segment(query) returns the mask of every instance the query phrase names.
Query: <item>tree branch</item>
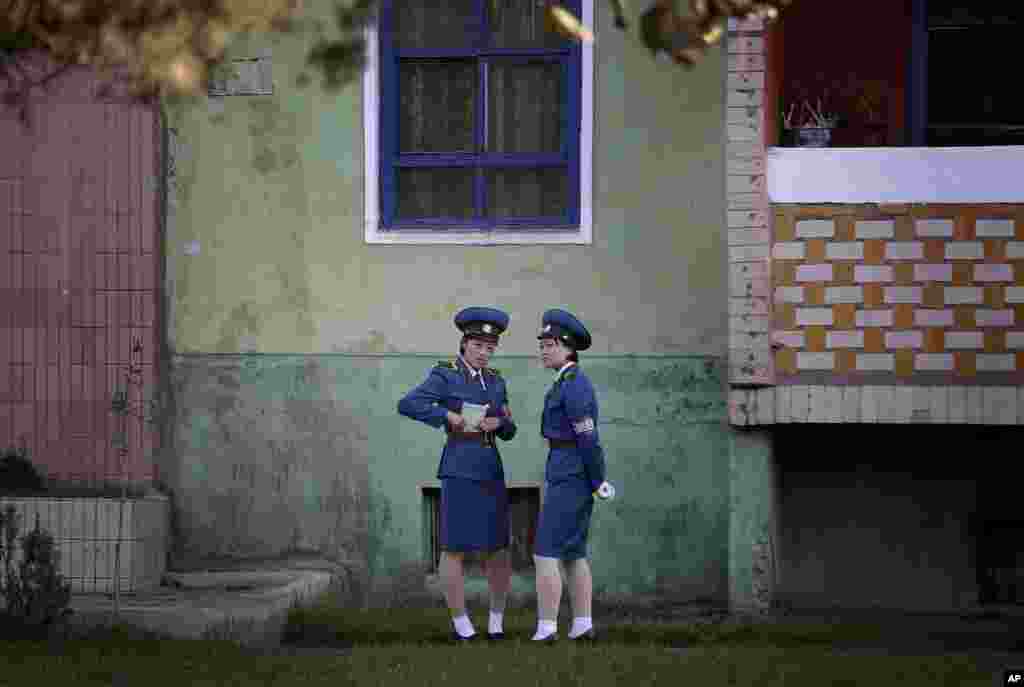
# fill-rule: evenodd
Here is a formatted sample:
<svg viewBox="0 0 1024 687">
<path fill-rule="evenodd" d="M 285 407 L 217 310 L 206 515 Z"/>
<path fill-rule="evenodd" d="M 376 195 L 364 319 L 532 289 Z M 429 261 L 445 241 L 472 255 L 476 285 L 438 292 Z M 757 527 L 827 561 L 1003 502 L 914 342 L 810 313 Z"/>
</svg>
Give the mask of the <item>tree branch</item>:
<svg viewBox="0 0 1024 687">
<path fill-rule="evenodd" d="M 30 127 L 29 108 L 31 92 L 33 88 L 43 88 L 52 81 L 69 71 L 73 64 L 64 62 L 41 78 L 33 80 L 22 64 L 20 58 L 23 53 L 19 51 L 11 54 L 2 63 L 0 73 L 4 78 L 8 87 L 2 98 L 3 105 L 16 108 L 19 120 L 25 127 Z M 17 72 L 17 82 L 12 76 L 12 72 Z"/>
</svg>

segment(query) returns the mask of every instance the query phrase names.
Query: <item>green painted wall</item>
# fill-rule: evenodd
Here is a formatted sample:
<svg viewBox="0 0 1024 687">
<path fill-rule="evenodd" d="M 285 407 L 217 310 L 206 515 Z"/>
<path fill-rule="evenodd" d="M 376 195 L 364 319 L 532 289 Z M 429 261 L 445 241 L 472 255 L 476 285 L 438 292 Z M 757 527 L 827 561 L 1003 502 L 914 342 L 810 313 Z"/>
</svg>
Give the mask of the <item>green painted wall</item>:
<svg viewBox="0 0 1024 687">
<path fill-rule="evenodd" d="M 764 608 L 773 602 L 778 576 L 780 533 L 778 529 L 779 469 L 772 450 L 772 433 L 759 427 L 753 430 L 729 430 L 727 454 L 729 462 L 729 537 L 729 597 L 732 607 L 748 609 Z"/>
<path fill-rule="evenodd" d="M 253 354 L 241 356 L 182 356 L 176 360 L 173 384 L 180 404 L 174 439 L 181 466 L 175 481 L 181 497 L 179 560 L 186 562 L 212 557 L 273 555 L 290 550 L 329 552 L 342 560 L 368 563 L 373 573 L 395 572 L 403 562 L 420 560 L 423 549 L 420 484 L 434 481 L 444 434 L 398 415 L 395 406 L 402 393 L 423 378 L 436 359 L 424 356 L 278 355 Z M 597 587 L 613 592 L 662 591 L 693 597 L 721 597 L 726 593 L 729 473 L 728 431 L 720 420 L 725 410 L 718 365 L 704 357 L 584 357 L 582 362 L 600 394 L 608 469 L 622 496 L 616 502 L 597 504 L 591 550 Z M 495 360 L 508 380 L 511 411 L 521 426 L 517 438 L 501 446 L 507 481 L 541 483 L 546 455 L 537 424 L 551 375 L 531 358 L 502 355 Z"/>
<path fill-rule="evenodd" d="M 509 480 L 541 481 L 545 456 L 536 420 L 551 376 L 534 362 L 539 317 L 546 307 L 565 306 L 585 320 L 596 340 L 584 361 L 603 403 L 602 431 L 612 479 L 622 487 L 621 501 L 598 507 L 593 543 L 596 588 L 619 592 L 662 591 L 693 598 L 727 596 L 730 552 L 730 431 L 725 423 L 725 383 L 717 371 L 727 347 L 724 139 L 725 55 L 714 50 L 694 72 L 652 60 L 636 39 L 615 31 L 605 3 L 596 2 L 593 177 L 595 242 L 589 246 L 372 246 L 364 244 L 362 94 L 358 83 L 335 95 L 295 86 L 313 32 L 234 47 L 239 55 L 272 48 L 275 95 L 208 99 L 168 107 L 170 163 L 166 257 L 169 348 L 173 353 L 164 473 L 177 498 L 176 563 L 185 566 L 213 556 L 257 556 L 312 549 L 385 572 L 422 555 L 418 482 L 434 479 L 442 434 L 396 415 L 399 396 L 423 379 L 432 362 L 455 352 L 458 338 L 451 316 L 467 304 L 495 304 L 513 317 L 495 364 L 507 374 L 521 435 L 503 451 Z M 330 4 L 310 3 L 327 21 Z"/>
</svg>

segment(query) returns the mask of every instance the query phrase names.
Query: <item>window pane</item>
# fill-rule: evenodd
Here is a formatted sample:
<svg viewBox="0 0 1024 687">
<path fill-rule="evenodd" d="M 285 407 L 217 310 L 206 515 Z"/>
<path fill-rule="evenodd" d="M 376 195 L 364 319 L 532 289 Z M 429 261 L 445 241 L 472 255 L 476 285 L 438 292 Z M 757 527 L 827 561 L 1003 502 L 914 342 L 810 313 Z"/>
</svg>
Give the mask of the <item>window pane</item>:
<svg viewBox="0 0 1024 687">
<path fill-rule="evenodd" d="M 545 0 L 484 0 L 492 35 L 492 45 L 502 48 L 545 47 L 569 47 L 571 42 L 556 33 L 545 29 Z"/>
<path fill-rule="evenodd" d="M 486 170 L 488 207 L 486 216 L 497 219 L 504 218 L 545 217 L 559 216 L 566 212 L 568 204 L 568 180 L 567 169 L 560 167 L 544 168 L 496 168 Z"/>
<path fill-rule="evenodd" d="M 475 102 L 478 80 L 476 61 L 472 60 L 409 60 L 400 63 L 400 84 L 399 143 L 401 152 L 474 152 L 474 130 Z"/>
<path fill-rule="evenodd" d="M 560 151 L 563 110 L 562 98 L 562 66 L 561 62 L 543 61 L 525 62 L 491 61 L 488 82 L 488 150 L 495 152 L 556 152 Z"/>
<path fill-rule="evenodd" d="M 477 15 L 476 0 L 393 0 L 394 41 L 397 48 L 458 48 L 471 46 L 478 34 L 479 21 Z"/>
<path fill-rule="evenodd" d="M 423 218 L 456 218 L 471 219 L 474 213 L 474 169 L 469 167 L 458 168 L 399 168 L 397 174 L 397 201 L 396 218 L 400 220 Z"/>
<path fill-rule="evenodd" d="M 1018 29 L 985 27 L 972 30 L 942 30 L 931 32 L 929 42 L 928 119 L 931 124 L 976 124 L 1019 125 L 1024 124 L 1024 99 L 1016 89 L 1001 87 L 1005 77 L 998 66 L 1013 64 L 1016 60 Z M 950 74 L 967 74 L 970 78 L 950 78 Z"/>
</svg>

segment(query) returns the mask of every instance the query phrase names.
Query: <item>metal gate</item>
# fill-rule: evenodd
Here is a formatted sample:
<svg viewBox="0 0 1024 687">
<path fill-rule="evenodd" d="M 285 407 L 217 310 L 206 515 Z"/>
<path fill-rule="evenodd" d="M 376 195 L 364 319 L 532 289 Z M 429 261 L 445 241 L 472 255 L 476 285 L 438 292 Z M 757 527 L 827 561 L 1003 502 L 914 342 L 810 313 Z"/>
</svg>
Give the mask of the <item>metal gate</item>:
<svg viewBox="0 0 1024 687">
<path fill-rule="evenodd" d="M 0 449 L 23 446 L 39 470 L 51 477 L 84 482 L 122 481 L 145 482 L 155 478 L 156 427 L 136 417 L 119 418 L 111 409 L 115 392 L 128 388 L 130 404 L 155 394 L 159 340 L 158 117 L 155 108 L 124 97 L 100 99 L 97 92 L 102 83 L 89 69 L 75 67 L 30 96 L 27 128 L 12 107 L 0 105 Z M 140 385 L 126 384 L 126 374 L 134 357 Z"/>
</svg>

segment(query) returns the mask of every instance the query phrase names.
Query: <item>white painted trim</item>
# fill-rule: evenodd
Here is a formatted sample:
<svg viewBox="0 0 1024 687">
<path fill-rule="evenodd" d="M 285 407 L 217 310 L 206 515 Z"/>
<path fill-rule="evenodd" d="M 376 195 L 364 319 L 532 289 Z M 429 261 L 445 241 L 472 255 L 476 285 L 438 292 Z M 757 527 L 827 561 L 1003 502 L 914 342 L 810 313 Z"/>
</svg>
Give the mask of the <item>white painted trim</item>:
<svg viewBox="0 0 1024 687">
<path fill-rule="evenodd" d="M 589 245 L 593 243 L 593 180 L 592 159 L 593 137 L 593 98 L 594 66 L 593 43 L 582 44 L 581 71 L 580 188 L 580 225 L 578 229 L 569 231 L 557 229 L 542 231 L 445 232 L 441 234 L 427 231 L 419 232 L 383 232 L 379 230 L 378 206 L 379 164 L 378 158 L 379 132 L 378 114 L 380 93 L 379 86 L 379 58 L 376 25 L 371 21 L 365 29 L 366 47 L 366 62 L 363 77 L 364 187 L 364 237 L 367 244 L 398 244 L 513 245 L 566 244 Z M 593 0 L 582 0 L 582 23 L 593 27 Z"/>
<path fill-rule="evenodd" d="M 932 148 L 912 147 L 888 148 L 768 148 L 766 164 L 768 196 L 771 203 L 1014 203 L 1024 202 L 1024 146 Z"/>
<path fill-rule="evenodd" d="M 592 161 L 593 141 L 594 53 L 593 42 L 582 43 L 581 58 L 581 137 L 579 150 L 580 162 L 580 227 L 578 231 L 580 243 L 592 244 L 592 182 L 593 178 Z M 596 26 L 592 0 L 582 0 L 581 7 L 583 25 L 590 27 Z"/>
<path fill-rule="evenodd" d="M 379 104 L 379 57 L 376 25 L 375 21 L 369 21 L 365 27 L 366 59 L 363 75 L 363 119 L 362 123 L 364 135 L 364 233 L 367 243 L 377 243 L 374 239 L 379 222 L 377 210 L 379 206 L 378 194 L 379 174 L 378 153 L 379 147 L 379 124 L 377 112 Z"/>
</svg>

